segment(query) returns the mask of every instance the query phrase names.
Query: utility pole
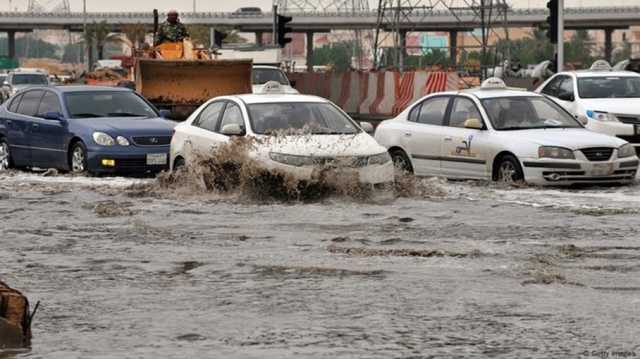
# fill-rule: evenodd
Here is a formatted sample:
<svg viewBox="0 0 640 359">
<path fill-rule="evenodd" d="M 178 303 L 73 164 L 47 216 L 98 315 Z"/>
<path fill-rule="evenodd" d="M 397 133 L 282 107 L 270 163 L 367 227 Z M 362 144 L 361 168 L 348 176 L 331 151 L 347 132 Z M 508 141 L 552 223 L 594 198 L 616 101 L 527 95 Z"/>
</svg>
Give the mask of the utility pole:
<svg viewBox="0 0 640 359">
<path fill-rule="evenodd" d="M 196 0 L 193 0 L 193 13 L 196 13 Z"/>
<path fill-rule="evenodd" d="M 272 10 L 273 15 L 272 34 L 272 44 L 274 47 L 277 43 L 277 34 L 276 34 L 278 18 L 278 7 L 277 5 L 273 5 Z"/>
<path fill-rule="evenodd" d="M 89 70 L 90 62 L 89 55 L 90 51 L 87 36 L 87 17 L 86 4 L 86 0 L 83 0 L 83 33 L 84 37 L 83 41 L 84 47 L 83 51 L 85 56 L 84 62 L 87 67 L 86 66 L 88 72 Z"/>
<path fill-rule="evenodd" d="M 558 26 L 557 32 L 558 31 L 557 37 L 558 41 L 557 46 L 557 72 L 563 71 L 564 55 L 564 0 L 558 0 L 558 18 L 557 22 Z"/>
</svg>

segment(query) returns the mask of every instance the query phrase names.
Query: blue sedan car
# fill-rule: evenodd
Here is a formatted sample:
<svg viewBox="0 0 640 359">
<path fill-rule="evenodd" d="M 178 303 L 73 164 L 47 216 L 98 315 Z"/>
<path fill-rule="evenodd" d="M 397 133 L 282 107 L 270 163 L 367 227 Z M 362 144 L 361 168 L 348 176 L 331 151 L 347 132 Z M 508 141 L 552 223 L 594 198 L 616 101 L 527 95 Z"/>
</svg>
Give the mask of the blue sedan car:
<svg viewBox="0 0 640 359">
<path fill-rule="evenodd" d="M 157 110 L 141 96 L 129 89 L 108 87 L 82 86 L 66 86 L 62 87 L 32 87 L 17 94 L 0 107 L 0 170 L 13 167 L 52 168 L 79 173 L 155 173 L 167 168 L 170 143 L 175 123 L 161 117 Z"/>
</svg>

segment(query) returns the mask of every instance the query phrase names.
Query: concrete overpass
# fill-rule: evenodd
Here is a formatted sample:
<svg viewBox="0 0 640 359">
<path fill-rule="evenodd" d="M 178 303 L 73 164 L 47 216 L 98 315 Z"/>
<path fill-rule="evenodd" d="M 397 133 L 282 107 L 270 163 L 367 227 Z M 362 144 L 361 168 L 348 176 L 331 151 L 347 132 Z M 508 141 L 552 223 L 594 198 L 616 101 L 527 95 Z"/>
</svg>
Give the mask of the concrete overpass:
<svg viewBox="0 0 640 359">
<path fill-rule="evenodd" d="M 565 28 L 570 29 L 605 29 L 605 49 L 611 49 L 611 33 L 616 29 L 623 29 L 632 26 L 640 26 L 640 6 L 634 7 L 613 7 L 569 8 L 565 9 Z M 59 29 L 71 31 L 82 31 L 84 19 L 83 13 L 56 14 L 48 13 L 0 12 L 0 32 L 8 32 L 10 56 L 15 56 L 15 32 L 29 32 L 35 29 Z M 294 32 L 306 33 L 311 39 L 314 33 L 335 30 L 375 29 L 377 25 L 377 11 L 352 13 L 289 13 L 294 18 L 290 25 Z M 453 39 L 458 31 L 468 31 L 481 26 L 479 17 L 471 10 L 457 10 L 454 15 L 451 11 L 433 11 L 415 12 L 407 23 L 400 26 L 400 31 L 449 31 Z M 272 28 L 272 13 L 265 13 L 251 15 L 217 12 L 204 12 L 200 13 L 181 13 L 183 23 L 192 24 L 232 27 L 243 32 L 254 32 L 260 39 L 262 33 L 270 32 Z M 101 13 L 89 12 L 86 17 L 87 23 L 106 21 L 113 27 L 113 31 L 119 31 L 123 24 L 144 24 L 151 26 L 153 19 L 151 12 L 113 12 Z M 519 28 L 526 27 L 534 27 L 545 22 L 548 14 L 547 9 L 510 9 L 506 26 Z M 495 19 L 496 23 L 503 27 L 502 19 Z"/>
</svg>

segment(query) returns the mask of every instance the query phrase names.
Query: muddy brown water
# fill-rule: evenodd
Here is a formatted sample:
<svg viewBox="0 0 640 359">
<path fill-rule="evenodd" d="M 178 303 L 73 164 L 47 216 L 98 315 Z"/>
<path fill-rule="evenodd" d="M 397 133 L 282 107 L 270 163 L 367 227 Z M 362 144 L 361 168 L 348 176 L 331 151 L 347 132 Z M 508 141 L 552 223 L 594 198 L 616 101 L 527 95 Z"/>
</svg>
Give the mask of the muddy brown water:
<svg viewBox="0 0 640 359">
<path fill-rule="evenodd" d="M 149 194 L 138 189 L 154 181 L 113 178 L 43 177 L 38 174 L 22 172 L 0 175 L 0 278 L 41 304 L 33 326 L 32 348 L 0 355 L 4 358 L 432 358 L 541 358 L 596 357 L 602 353 L 625 352 L 640 356 L 640 217 L 640 186 L 575 189 L 501 188 L 490 184 L 428 180 L 425 185 L 435 195 L 393 199 L 368 200 L 334 197 L 312 202 L 255 202 L 214 195 Z"/>
</svg>

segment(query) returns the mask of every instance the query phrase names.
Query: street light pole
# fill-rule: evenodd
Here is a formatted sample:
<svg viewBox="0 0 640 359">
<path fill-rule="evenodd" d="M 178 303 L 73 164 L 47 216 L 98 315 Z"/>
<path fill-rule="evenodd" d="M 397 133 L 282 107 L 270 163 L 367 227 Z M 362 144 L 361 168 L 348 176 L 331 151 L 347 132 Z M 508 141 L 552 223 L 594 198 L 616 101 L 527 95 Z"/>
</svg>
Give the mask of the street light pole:
<svg viewBox="0 0 640 359">
<path fill-rule="evenodd" d="M 564 0 L 558 0 L 558 15 L 557 24 L 558 24 L 557 28 L 558 33 L 557 34 L 557 73 L 563 71 L 564 57 Z"/>
<path fill-rule="evenodd" d="M 87 19 L 86 4 L 86 0 L 83 0 L 83 37 L 84 35 L 83 44 L 84 44 L 85 64 L 88 72 L 89 69 L 89 54 L 90 50 L 88 46 L 87 31 Z"/>
</svg>

